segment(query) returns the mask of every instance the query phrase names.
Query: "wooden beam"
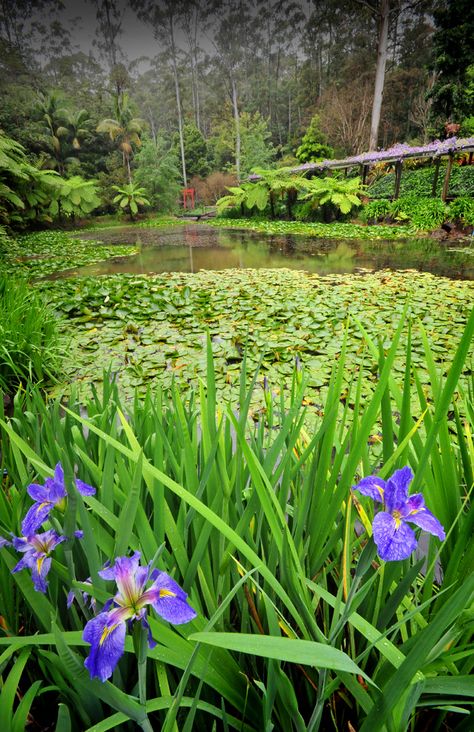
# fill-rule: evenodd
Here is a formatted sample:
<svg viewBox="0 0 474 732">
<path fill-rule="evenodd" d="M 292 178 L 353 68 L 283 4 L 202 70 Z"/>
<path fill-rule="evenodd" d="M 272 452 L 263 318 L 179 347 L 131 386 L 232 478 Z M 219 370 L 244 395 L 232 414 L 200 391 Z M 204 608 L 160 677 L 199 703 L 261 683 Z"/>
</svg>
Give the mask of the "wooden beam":
<svg viewBox="0 0 474 732">
<path fill-rule="evenodd" d="M 452 169 L 454 160 L 454 156 L 451 152 L 449 155 L 447 167 L 443 185 L 442 193 L 441 197 L 443 202 L 445 202 L 448 195 L 449 185 Z"/>
<path fill-rule="evenodd" d="M 432 185 L 432 197 L 436 197 L 436 193 L 439 175 L 440 166 L 441 162 L 441 158 L 439 156 L 436 160 L 435 165 L 435 170 Z"/>
<path fill-rule="evenodd" d="M 398 199 L 400 194 L 400 187 L 402 171 L 403 163 L 401 160 L 398 160 L 395 165 L 395 183 L 393 200 Z"/>
<path fill-rule="evenodd" d="M 362 165 L 362 185 L 366 185 L 367 178 L 369 167 L 367 164 L 363 164 L 365 165 Z"/>
</svg>

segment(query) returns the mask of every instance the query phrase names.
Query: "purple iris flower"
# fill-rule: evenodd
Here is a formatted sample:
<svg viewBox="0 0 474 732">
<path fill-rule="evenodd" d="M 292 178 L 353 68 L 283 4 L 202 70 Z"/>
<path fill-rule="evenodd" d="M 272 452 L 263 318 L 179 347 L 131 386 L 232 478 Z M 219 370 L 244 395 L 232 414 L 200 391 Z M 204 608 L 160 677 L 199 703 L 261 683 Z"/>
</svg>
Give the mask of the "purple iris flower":
<svg viewBox="0 0 474 732">
<path fill-rule="evenodd" d="M 39 592 L 46 593 L 48 583 L 46 578 L 51 566 L 51 559 L 50 554 L 58 544 L 66 540 L 65 536 L 59 534 L 53 530 L 49 530 L 43 533 L 35 534 L 28 537 L 17 537 L 13 536 L 11 544 L 3 539 L 3 545 L 10 544 L 19 552 L 25 552 L 22 558 L 13 569 L 12 573 L 18 572 L 25 568 L 31 569 L 34 589 Z"/>
<path fill-rule="evenodd" d="M 143 566 L 139 564 L 140 552 L 135 552 L 132 557 L 117 557 L 114 565 L 98 573 L 103 579 L 114 579 L 117 585 L 118 591 L 105 605 L 103 611 L 85 625 L 82 639 L 91 644 L 90 654 L 85 661 L 85 666 L 89 671 L 91 678 L 97 677 L 103 682 L 109 678 L 124 651 L 126 628 L 127 621 L 139 620 L 148 632 L 149 647 L 156 645 L 152 638 L 147 618 L 147 605 L 151 605 L 160 616 L 169 622 L 176 624 L 187 623 L 196 617 L 196 612 L 186 602 L 187 595 L 177 583 L 166 573 L 151 569 L 149 565 Z M 146 590 L 148 581 L 153 582 Z"/>
<path fill-rule="evenodd" d="M 407 559 L 417 546 L 417 541 L 414 531 L 407 523 L 411 523 L 436 536 L 441 540 L 445 540 L 445 533 L 443 527 L 436 517 L 426 508 L 423 495 L 419 493 L 408 496 L 408 487 L 413 477 L 410 467 L 406 466 L 396 471 L 386 482 L 377 476 L 371 476 L 364 478 L 353 488 L 377 501 L 384 504 L 384 509 L 375 515 L 372 526 L 373 530 L 373 536 L 380 558 L 386 561 Z"/>
<path fill-rule="evenodd" d="M 54 477 L 50 478 L 46 478 L 44 485 L 32 484 L 28 487 L 27 491 L 31 498 L 35 501 L 28 511 L 22 523 L 22 533 L 26 536 L 33 534 L 42 524 L 47 518 L 55 506 L 64 507 L 67 494 L 64 479 L 64 473 L 60 462 L 55 466 Z M 94 495 L 96 491 L 93 487 L 76 478 L 75 480 L 76 488 L 82 496 Z"/>
<path fill-rule="evenodd" d="M 89 606 L 94 613 L 96 609 L 96 601 L 95 597 L 91 596 L 87 591 L 82 591 L 82 599 L 86 607 Z M 69 609 L 73 604 L 76 597 L 75 591 L 71 590 L 67 596 L 67 608 Z M 90 576 L 82 583 L 92 588 L 92 581 Z"/>
</svg>

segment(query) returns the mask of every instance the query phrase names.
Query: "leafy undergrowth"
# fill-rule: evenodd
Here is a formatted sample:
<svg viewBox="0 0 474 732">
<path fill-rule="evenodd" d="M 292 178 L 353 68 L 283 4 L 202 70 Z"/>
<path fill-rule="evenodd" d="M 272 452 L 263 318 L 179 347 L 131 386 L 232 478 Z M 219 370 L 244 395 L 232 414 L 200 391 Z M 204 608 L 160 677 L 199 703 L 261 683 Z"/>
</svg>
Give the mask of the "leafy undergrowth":
<svg viewBox="0 0 474 732">
<path fill-rule="evenodd" d="M 88 264 L 99 262 L 113 257 L 131 255 L 138 251 L 137 247 L 132 245 L 121 245 L 105 246 L 98 242 L 73 238 L 69 232 L 53 231 L 44 231 L 16 237 L 9 240 L 9 245 L 4 249 L 0 258 L 0 273 L 36 277 L 46 276 L 54 273 Z"/>
<path fill-rule="evenodd" d="M 457 282 L 423 273 L 382 271 L 374 274 L 320 277 L 299 271 L 281 270 L 235 270 L 189 274 L 172 273 L 158 276 L 123 275 L 95 278 L 80 278 L 43 283 L 42 287 L 63 318 L 64 367 L 69 382 L 78 381 L 86 387 L 101 380 L 102 369 L 110 369 L 117 377 L 121 393 L 131 395 L 135 386 L 142 395 L 148 386 L 159 383 L 166 388 L 174 379 L 184 390 L 205 376 L 205 338 L 208 329 L 213 341 L 217 387 L 221 397 L 234 393 L 246 343 L 249 366 L 254 367 L 262 360 L 261 375 L 266 377 L 271 389 L 290 378 L 296 361 L 302 362 L 308 373 L 308 400 L 315 412 L 319 411 L 334 363 L 342 351 L 346 321 L 350 317 L 346 359 L 353 379 L 361 368 L 363 397 L 369 397 L 377 384 L 378 365 L 376 357 L 370 355 L 355 321 L 357 317 L 375 343 L 379 340 L 386 346 L 407 300 L 413 323 L 413 362 L 420 366 L 420 380 L 425 385 L 431 378 L 423 366 L 427 344 L 431 345 L 435 368 L 443 374 L 472 306 L 474 286 L 471 282 Z M 403 354 L 394 361 L 394 372 L 404 372 Z M 254 398 L 254 409 L 260 409 L 263 398 L 263 389 Z"/>
<path fill-rule="evenodd" d="M 227 228 L 248 229 L 269 234 L 303 234 L 323 238 L 333 238 L 382 239 L 389 239 L 410 238 L 420 233 L 413 227 L 405 225 L 388 226 L 384 225 L 366 225 L 334 222 L 329 224 L 319 223 L 304 223 L 292 221 L 274 221 L 249 218 L 234 219 L 216 218 L 205 221 L 208 225 Z"/>
<path fill-rule="evenodd" d="M 432 186 L 435 173 L 434 165 L 418 169 L 403 171 L 400 186 L 400 196 L 415 196 L 424 197 L 432 195 Z M 449 196 L 474 196 L 474 166 L 465 166 L 455 165 L 452 170 L 449 186 Z M 368 191 L 369 198 L 388 198 L 393 195 L 395 184 L 395 173 L 391 172 L 384 175 L 369 186 Z M 436 195 L 441 196 L 445 175 L 446 165 L 442 165 L 438 175 Z"/>
</svg>

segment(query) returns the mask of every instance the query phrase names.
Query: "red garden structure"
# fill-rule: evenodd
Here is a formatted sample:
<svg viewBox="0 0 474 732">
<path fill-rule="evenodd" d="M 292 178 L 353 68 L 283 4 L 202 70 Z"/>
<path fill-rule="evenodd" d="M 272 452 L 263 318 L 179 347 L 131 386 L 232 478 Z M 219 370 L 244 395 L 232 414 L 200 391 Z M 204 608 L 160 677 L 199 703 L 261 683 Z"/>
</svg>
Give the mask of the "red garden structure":
<svg viewBox="0 0 474 732">
<path fill-rule="evenodd" d="M 195 208 L 195 188 L 187 188 L 182 190 L 183 200 L 183 204 L 184 210 L 188 208 L 193 209 Z M 188 207 L 188 201 L 190 205 Z"/>
</svg>

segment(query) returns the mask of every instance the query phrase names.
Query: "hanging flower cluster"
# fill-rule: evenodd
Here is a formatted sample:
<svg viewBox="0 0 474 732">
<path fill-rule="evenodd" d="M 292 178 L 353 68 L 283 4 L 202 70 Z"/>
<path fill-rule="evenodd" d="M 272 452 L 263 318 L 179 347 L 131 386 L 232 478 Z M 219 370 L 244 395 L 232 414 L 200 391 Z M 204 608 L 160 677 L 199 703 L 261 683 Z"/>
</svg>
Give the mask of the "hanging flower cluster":
<svg viewBox="0 0 474 732">
<path fill-rule="evenodd" d="M 333 167 L 335 163 L 341 164 L 368 165 L 380 162 L 387 162 L 393 160 L 400 160 L 404 158 L 423 157 L 423 156 L 436 157 L 456 152 L 461 153 L 466 149 L 471 149 L 474 145 L 474 138 L 457 139 L 455 136 L 441 141 L 437 140 L 424 145 L 412 146 L 402 143 L 398 143 L 387 149 L 366 152 L 337 161 L 333 160 L 326 160 L 316 163 L 306 163 L 293 169 L 293 172 L 297 172 L 311 170 L 324 170 Z"/>
</svg>

